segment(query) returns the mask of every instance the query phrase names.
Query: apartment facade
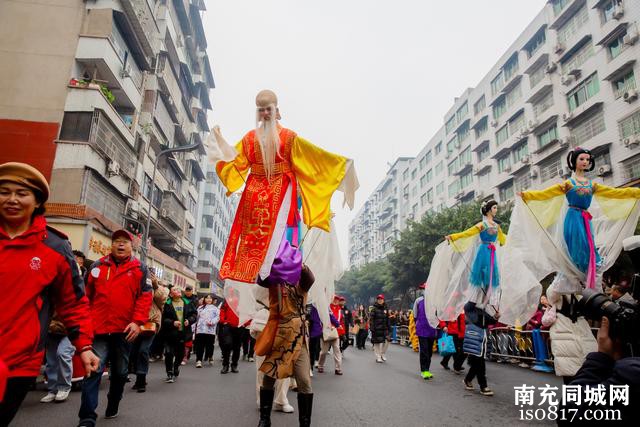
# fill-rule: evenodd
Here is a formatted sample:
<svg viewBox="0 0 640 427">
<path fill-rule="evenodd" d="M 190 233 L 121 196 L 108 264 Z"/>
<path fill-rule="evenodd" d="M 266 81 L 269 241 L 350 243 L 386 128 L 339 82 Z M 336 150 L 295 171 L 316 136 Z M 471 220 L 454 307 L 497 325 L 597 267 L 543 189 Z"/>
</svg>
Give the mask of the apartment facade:
<svg viewBox="0 0 640 427">
<path fill-rule="evenodd" d="M 211 107 L 209 92 L 214 86 L 201 16 L 205 9 L 203 0 L 59 0 L 11 5 L 11 38 L 30 41 L 9 53 L 20 65 L 3 63 L 1 70 L 9 74 L 21 71 L 31 80 L 37 72 L 48 75 L 38 85 L 37 91 L 46 98 L 46 110 L 31 88 L 14 89 L 0 110 L 0 119 L 10 123 L 18 134 L 23 134 L 26 147 L 15 147 L 2 155 L 2 161 L 17 160 L 35 164 L 50 178 L 51 195 L 47 208 L 48 222 L 68 234 L 75 249 L 83 250 L 92 261 L 110 252 L 110 232 L 124 226 L 137 235 L 136 246 L 142 252 L 140 238 L 150 215 L 150 244 L 146 247 L 147 262 L 166 283 L 181 286 L 196 285 L 196 230 L 201 182 L 205 181 L 205 149 L 160 157 L 154 178 L 154 163 L 161 150 L 202 142 L 208 133 L 207 112 Z M 41 138 L 33 138 L 28 135 L 36 125 L 49 131 Z M 53 61 L 50 52 L 65 48 Z M 4 133 L 1 137 L 3 145 L 13 137 Z M 74 25 L 60 25 L 68 20 Z"/>
<path fill-rule="evenodd" d="M 640 103 L 638 96 L 640 45 L 639 38 L 640 2 L 629 0 L 550 0 L 475 88 L 468 88 L 459 96 L 445 116 L 443 125 L 401 174 L 407 180 L 403 187 L 403 202 L 398 229 L 402 230 L 410 220 L 461 203 L 492 198 L 501 202 L 512 201 L 518 191 L 530 188 L 543 188 L 570 176 L 565 161 L 568 152 L 578 146 L 593 150 L 596 166 L 590 177 L 611 186 L 637 185 L 640 174 Z M 350 242 L 359 242 L 361 238 L 353 226 L 350 230 Z M 369 199 L 376 199 L 375 192 Z"/>
</svg>

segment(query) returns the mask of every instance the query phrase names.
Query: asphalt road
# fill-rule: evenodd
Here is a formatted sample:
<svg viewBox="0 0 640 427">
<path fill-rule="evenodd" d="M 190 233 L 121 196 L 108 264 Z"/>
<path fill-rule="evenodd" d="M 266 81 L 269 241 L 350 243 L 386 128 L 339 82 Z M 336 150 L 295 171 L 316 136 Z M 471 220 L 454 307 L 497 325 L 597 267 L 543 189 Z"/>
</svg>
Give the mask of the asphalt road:
<svg viewBox="0 0 640 427">
<path fill-rule="evenodd" d="M 551 374 L 538 373 L 511 365 L 487 363 L 489 386 L 497 393 L 492 397 L 481 396 L 477 391 L 466 391 L 462 384 L 462 377 L 441 368 L 439 355 L 434 355 L 431 370 L 435 377 L 427 383 L 418 376 L 418 355 L 407 348 L 391 345 L 386 364 L 376 364 L 372 350 L 357 350 L 351 347 L 346 352 L 343 364 L 344 376 L 334 376 L 332 359 L 328 359 L 326 373 L 314 375 L 313 386 L 315 394 L 312 425 L 332 427 L 349 426 L 482 426 L 554 425 L 549 423 L 519 421 L 519 409 L 514 404 L 514 386 L 528 385 L 539 386 L 549 385 L 561 387 L 561 380 Z M 163 363 L 159 362 L 152 364 L 147 392 L 140 395 L 128 389 L 133 385 L 128 383 L 118 419 L 103 420 L 108 382 L 106 378 L 101 387 L 98 426 L 178 426 L 218 426 L 247 427 L 257 425 L 258 415 L 255 394 L 255 364 L 240 361 L 240 374 L 220 375 L 219 351 L 217 348 L 215 366 L 196 369 L 193 360 L 183 368 L 177 383 L 165 385 Z M 73 392 L 67 402 L 43 404 L 38 401 L 46 393 L 41 390 L 30 392 L 12 425 L 23 426 L 71 427 L 76 425 L 80 398 L 80 392 Z M 296 409 L 294 414 L 273 413 L 272 426 L 297 426 L 297 404 L 295 393 L 289 392 L 289 401 Z"/>
</svg>

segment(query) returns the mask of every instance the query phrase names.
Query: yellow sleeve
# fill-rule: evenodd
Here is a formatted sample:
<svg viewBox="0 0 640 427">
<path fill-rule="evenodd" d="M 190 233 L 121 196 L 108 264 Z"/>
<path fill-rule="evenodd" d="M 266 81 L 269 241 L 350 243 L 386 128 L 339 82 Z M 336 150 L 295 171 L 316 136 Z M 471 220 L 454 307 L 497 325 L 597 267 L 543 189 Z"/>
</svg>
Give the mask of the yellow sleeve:
<svg viewBox="0 0 640 427">
<path fill-rule="evenodd" d="M 250 165 L 243 148 L 243 141 L 241 140 L 235 147 L 238 154 L 234 160 L 230 162 L 220 161 L 216 164 L 216 172 L 223 184 L 227 189 L 227 195 L 229 195 L 240 189 L 245 183 Z"/>
<path fill-rule="evenodd" d="M 498 230 L 498 235 L 497 237 L 499 242 L 501 246 L 504 246 L 506 242 L 506 239 L 507 235 L 503 232 L 501 227 L 499 227 Z"/>
<path fill-rule="evenodd" d="M 617 188 L 610 187 L 599 183 L 593 182 L 594 194 L 600 197 L 604 197 L 612 199 L 640 199 L 640 188 L 635 187 Z"/>
<path fill-rule="evenodd" d="M 547 188 L 543 190 L 531 190 L 522 192 L 522 197 L 525 202 L 532 201 L 538 201 L 547 200 L 565 194 L 570 185 L 567 180 L 567 182 L 561 184 L 557 184 Z"/>
<path fill-rule="evenodd" d="M 291 151 L 293 169 L 302 194 L 303 219 L 308 228 L 317 227 L 328 232 L 330 231 L 330 221 L 331 217 L 330 204 L 333 193 L 337 190 L 345 175 L 346 171 L 347 158 L 325 151 L 297 135 L 293 143 Z"/>
<path fill-rule="evenodd" d="M 456 233 L 449 235 L 449 236 L 453 242 L 454 242 L 460 239 L 472 237 L 478 234 L 482 231 L 482 227 L 481 223 L 479 223 L 462 232 Z"/>
</svg>

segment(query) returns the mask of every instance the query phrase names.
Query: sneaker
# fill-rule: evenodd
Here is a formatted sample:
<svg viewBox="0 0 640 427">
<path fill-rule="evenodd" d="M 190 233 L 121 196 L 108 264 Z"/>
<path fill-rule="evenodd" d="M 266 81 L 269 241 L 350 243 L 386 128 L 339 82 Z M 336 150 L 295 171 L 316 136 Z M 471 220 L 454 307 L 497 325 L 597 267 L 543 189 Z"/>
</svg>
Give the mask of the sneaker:
<svg viewBox="0 0 640 427">
<path fill-rule="evenodd" d="M 174 383 L 175 381 L 175 380 L 172 374 L 168 374 L 165 380 L 165 383 Z"/>
<path fill-rule="evenodd" d="M 59 390 L 55 396 L 55 402 L 63 402 L 67 399 L 69 395 L 71 390 L 70 389 L 68 390 Z"/>
<path fill-rule="evenodd" d="M 343 372 L 340 370 L 336 370 L 335 373 L 335 375 L 343 375 Z"/>
<path fill-rule="evenodd" d="M 314 376 L 313 371 L 314 370 L 310 370 L 310 377 L 313 377 Z"/>
<path fill-rule="evenodd" d="M 231 368 L 231 372 L 234 373 L 239 373 L 239 371 L 237 367 L 238 366 L 233 366 L 232 364 Z"/>
<path fill-rule="evenodd" d="M 383 362 L 386 362 L 387 360 L 386 356 L 384 355 L 382 355 L 381 358 Z"/>
<path fill-rule="evenodd" d="M 376 363 L 383 363 L 383 360 L 379 355 L 376 359 Z"/>
<path fill-rule="evenodd" d="M 318 360 L 317 362 L 316 360 L 314 363 L 314 368 L 318 368 L 319 364 Z"/>
<path fill-rule="evenodd" d="M 108 401 L 106 410 L 104 418 L 107 419 L 112 419 L 118 417 L 119 401 L 114 404 Z"/>
<path fill-rule="evenodd" d="M 428 380 L 432 379 L 433 377 L 433 376 L 429 371 L 425 371 L 421 373 L 423 374 L 422 375 L 423 379 Z"/>
<path fill-rule="evenodd" d="M 463 384 L 464 384 L 466 390 L 474 390 L 474 387 L 472 383 L 465 380 L 463 380 Z"/>
<path fill-rule="evenodd" d="M 182 366 L 185 366 L 187 362 L 185 361 L 187 360 L 183 360 L 181 363 Z"/>
<path fill-rule="evenodd" d="M 317 369 L 318 373 L 324 373 L 324 368 L 320 366 L 318 366 Z"/>
<path fill-rule="evenodd" d="M 202 363 L 201 361 L 197 361 L 195 367 L 198 368 L 202 368 Z"/>
<path fill-rule="evenodd" d="M 486 396 L 493 396 L 494 394 L 494 393 L 490 388 L 486 387 L 480 390 L 480 394 Z"/>
<path fill-rule="evenodd" d="M 454 367 L 453 371 L 454 373 L 459 375 L 463 374 L 465 370 L 464 368 L 456 369 Z"/>
<path fill-rule="evenodd" d="M 41 403 L 49 403 L 54 401 L 57 395 L 57 393 L 49 392 L 42 398 L 40 400 Z"/>
<path fill-rule="evenodd" d="M 248 362 L 255 362 L 255 359 L 253 357 L 249 357 L 248 360 Z"/>
<path fill-rule="evenodd" d="M 443 369 L 448 370 L 450 370 L 449 366 L 441 362 L 440 363 L 443 368 Z"/>
<path fill-rule="evenodd" d="M 280 412 L 287 413 L 293 413 L 294 411 L 294 407 L 289 404 L 282 405 L 278 404 L 275 404 L 274 407 L 275 410 Z"/>
<path fill-rule="evenodd" d="M 214 359 L 212 358 L 211 357 L 208 361 L 209 366 L 213 366 L 214 364 Z"/>
</svg>

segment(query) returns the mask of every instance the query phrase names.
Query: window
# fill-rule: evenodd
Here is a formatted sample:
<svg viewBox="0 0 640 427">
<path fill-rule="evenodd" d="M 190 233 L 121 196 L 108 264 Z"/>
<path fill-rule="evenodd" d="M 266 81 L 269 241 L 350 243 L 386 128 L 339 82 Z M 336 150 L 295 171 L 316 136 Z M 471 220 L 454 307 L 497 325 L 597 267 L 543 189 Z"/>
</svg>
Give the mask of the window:
<svg viewBox="0 0 640 427">
<path fill-rule="evenodd" d="M 442 144 L 440 141 L 437 145 L 436 143 L 435 149 L 435 153 L 436 155 L 440 153 L 442 150 Z"/>
<path fill-rule="evenodd" d="M 530 86 L 533 89 L 539 82 L 543 80 L 546 74 L 546 63 L 543 63 L 538 67 L 531 72 L 529 76 Z"/>
<path fill-rule="evenodd" d="M 403 176 L 402 174 L 403 181 L 409 180 L 408 179 L 409 170 L 407 169 L 403 171 Z"/>
<path fill-rule="evenodd" d="M 188 199 L 188 209 L 189 211 L 193 216 L 195 219 L 197 216 L 197 203 L 195 199 L 191 196 L 189 196 Z"/>
<path fill-rule="evenodd" d="M 628 180 L 634 179 L 640 176 L 640 156 L 637 155 L 623 162 L 624 174 L 625 179 Z"/>
<path fill-rule="evenodd" d="M 528 156 L 529 152 L 528 151 L 528 145 L 526 142 L 522 144 L 513 149 L 513 160 L 514 164 L 521 161 L 524 157 Z"/>
<path fill-rule="evenodd" d="M 203 215 L 202 220 L 202 227 L 207 228 L 213 228 L 214 224 L 214 220 L 213 216 L 209 215 Z"/>
<path fill-rule="evenodd" d="M 214 172 L 207 172 L 206 175 L 206 182 L 209 183 L 213 183 L 216 175 Z"/>
<path fill-rule="evenodd" d="M 479 187 L 482 188 L 488 188 L 490 185 L 490 172 L 485 172 L 485 173 L 478 175 L 478 179 Z"/>
<path fill-rule="evenodd" d="M 518 54 L 516 51 L 503 67 L 504 79 L 505 82 L 509 81 L 517 72 L 519 67 L 518 60 Z"/>
<path fill-rule="evenodd" d="M 632 114 L 619 122 L 619 132 L 622 139 L 630 137 L 636 135 L 640 135 L 640 110 L 638 110 Z"/>
<path fill-rule="evenodd" d="M 456 122 L 456 118 L 454 114 L 448 121 L 447 121 L 445 126 L 446 128 L 446 133 L 448 134 L 455 128 Z"/>
<path fill-rule="evenodd" d="M 488 125 L 487 121 L 488 121 L 485 117 L 475 128 L 475 132 L 476 138 L 479 138 L 486 133 L 488 129 Z"/>
<path fill-rule="evenodd" d="M 151 181 L 152 183 L 151 177 L 145 174 L 143 188 L 143 193 L 144 197 L 148 200 L 150 200 L 151 196 Z"/>
<path fill-rule="evenodd" d="M 493 79 L 491 83 L 492 95 L 493 96 L 494 96 L 500 92 L 504 86 L 505 83 L 502 71 L 501 71 L 496 78 Z"/>
<path fill-rule="evenodd" d="M 459 157 L 459 162 L 460 166 L 462 166 L 468 163 L 471 163 L 471 148 L 470 146 L 468 147 L 462 151 Z"/>
<path fill-rule="evenodd" d="M 419 162 L 419 166 L 420 170 L 423 170 L 426 164 L 425 158 L 423 157 L 422 157 Z"/>
<path fill-rule="evenodd" d="M 469 123 L 467 122 L 460 126 L 460 128 L 457 133 L 457 140 L 460 142 L 464 141 L 468 136 L 469 134 Z"/>
<path fill-rule="evenodd" d="M 506 104 L 505 97 L 502 97 L 496 101 L 493 105 L 492 112 L 493 110 L 493 119 L 497 119 L 501 116 L 506 112 Z"/>
<path fill-rule="evenodd" d="M 429 189 L 426 194 L 427 194 L 427 199 L 429 203 L 433 202 L 433 189 Z"/>
<path fill-rule="evenodd" d="M 477 115 L 485 109 L 486 105 L 485 97 L 483 94 L 478 101 L 474 104 L 474 114 Z"/>
<path fill-rule="evenodd" d="M 433 175 L 433 171 L 430 169 L 426 174 L 426 181 L 427 183 L 431 182 Z"/>
<path fill-rule="evenodd" d="M 455 197 L 459 192 L 461 187 L 460 186 L 460 181 L 456 179 L 456 180 L 449 184 L 448 189 L 448 196 L 451 197 Z"/>
<path fill-rule="evenodd" d="M 425 193 L 421 195 L 420 200 L 420 204 L 422 208 L 424 208 L 426 204 L 426 193 Z"/>
<path fill-rule="evenodd" d="M 489 144 L 487 144 L 479 151 L 478 152 L 478 161 L 480 162 L 487 158 L 490 154 L 490 149 Z"/>
<path fill-rule="evenodd" d="M 588 21 L 588 13 L 586 5 L 583 5 L 571 18 L 557 30 L 557 34 L 558 42 L 562 43 L 566 43 L 569 39 L 576 35 L 579 31 Z"/>
<path fill-rule="evenodd" d="M 436 165 L 435 170 L 435 174 L 438 175 L 443 172 L 443 161 L 441 161 Z"/>
<path fill-rule="evenodd" d="M 545 27 L 543 27 L 535 34 L 533 38 L 529 41 L 525 47 L 525 51 L 527 52 L 527 57 L 530 58 L 543 46 L 546 41 Z"/>
<path fill-rule="evenodd" d="M 424 158 L 425 160 L 425 164 L 427 165 L 431 162 L 433 155 L 432 157 L 432 152 L 430 149 L 426 154 Z"/>
<path fill-rule="evenodd" d="M 579 69 L 588 59 L 594 55 L 594 49 L 593 44 L 591 40 L 590 40 L 582 46 L 578 50 L 562 63 L 562 72 L 566 74 L 575 69 Z"/>
<path fill-rule="evenodd" d="M 60 140 L 73 141 L 89 141 L 92 125 L 93 113 L 87 112 L 65 112 L 60 132 Z"/>
<path fill-rule="evenodd" d="M 599 82 L 597 74 L 598 73 L 594 73 L 581 83 L 575 88 L 567 94 L 567 98 L 569 105 L 569 110 L 572 111 L 599 92 Z"/>
<path fill-rule="evenodd" d="M 444 182 L 441 182 L 437 185 L 436 190 L 436 194 L 439 195 L 443 193 L 444 189 Z"/>
<path fill-rule="evenodd" d="M 563 9 L 569 2 L 571 0 L 553 0 L 552 2 L 554 14 L 556 16 L 558 16 Z"/>
<path fill-rule="evenodd" d="M 460 106 L 456 112 L 456 119 L 457 123 L 461 123 L 465 116 L 467 115 L 468 111 L 468 104 L 466 100 L 463 105 Z"/>
<path fill-rule="evenodd" d="M 204 249 L 205 250 L 210 251 L 212 247 L 212 240 L 209 238 L 201 238 L 200 241 L 200 249 Z"/>
<path fill-rule="evenodd" d="M 554 179 L 558 176 L 561 169 L 561 157 L 558 157 L 548 162 L 540 165 L 540 178 L 543 183 L 549 180 Z"/>
<path fill-rule="evenodd" d="M 459 168 L 459 159 L 457 156 L 453 161 L 448 164 L 448 175 L 451 176 L 455 174 Z"/>
<path fill-rule="evenodd" d="M 471 171 L 461 176 L 460 180 L 460 184 L 461 188 L 465 188 L 471 184 L 473 180 Z"/>
<path fill-rule="evenodd" d="M 620 0 L 610 0 L 600 6 L 602 17 L 602 23 L 604 24 L 612 19 L 617 6 L 620 4 Z"/>
<path fill-rule="evenodd" d="M 414 180 L 416 179 L 417 173 L 417 169 L 413 169 L 411 172 L 411 179 Z"/>
<path fill-rule="evenodd" d="M 409 195 L 409 186 L 408 184 L 404 186 L 403 191 L 403 196 L 404 196 L 408 197 Z"/>
<path fill-rule="evenodd" d="M 575 126 L 572 130 L 572 134 L 575 138 L 575 144 L 578 145 L 582 144 L 597 135 L 605 131 L 604 111 L 602 109 Z"/>
<path fill-rule="evenodd" d="M 524 112 L 522 112 L 509 121 L 509 133 L 512 135 L 516 134 L 519 130 L 524 129 L 526 125 L 525 120 L 525 116 Z"/>
<path fill-rule="evenodd" d="M 448 142 L 447 145 L 447 153 L 450 154 L 453 152 L 458 145 L 457 138 L 454 138 L 454 139 Z"/>
<path fill-rule="evenodd" d="M 415 198 L 417 196 L 418 190 L 417 186 L 413 186 L 411 190 L 411 194 L 412 198 Z"/>
<path fill-rule="evenodd" d="M 507 125 L 506 125 L 496 132 L 496 145 L 499 145 L 498 146 L 504 142 L 509 138 L 509 130 Z"/>
<path fill-rule="evenodd" d="M 204 196 L 204 202 L 205 206 L 214 206 L 215 204 L 215 195 L 214 193 L 210 193 L 206 192 Z"/>
<path fill-rule="evenodd" d="M 510 172 L 511 170 L 511 156 L 508 154 L 498 159 L 498 169 L 500 173 L 506 172 Z"/>
<path fill-rule="evenodd" d="M 515 191 L 519 192 L 524 191 L 530 188 L 531 186 L 531 182 L 530 173 L 526 172 L 515 178 L 514 183 L 514 185 Z"/>
<path fill-rule="evenodd" d="M 506 102 L 507 108 L 509 108 L 513 107 L 516 103 L 516 102 L 522 98 L 522 92 L 521 83 L 518 83 L 515 87 L 510 90 L 506 95 Z"/>
<path fill-rule="evenodd" d="M 618 37 L 607 45 L 609 53 L 610 60 L 614 59 L 622 53 L 629 46 L 624 43 L 624 36 L 626 35 L 626 31 L 623 31 Z"/>
<path fill-rule="evenodd" d="M 535 103 L 533 105 L 534 116 L 537 118 L 544 112 L 554 105 L 553 91 L 549 90 L 542 98 Z"/>
<path fill-rule="evenodd" d="M 537 136 L 538 142 L 540 148 L 544 147 L 554 141 L 558 139 L 557 129 L 557 125 L 554 125 L 543 132 Z"/>
<path fill-rule="evenodd" d="M 420 186 L 421 190 L 425 186 L 427 181 L 426 179 L 426 175 L 422 175 L 424 176 L 421 176 L 420 181 Z"/>
<path fill-rule="evenodd" d="M 630 69 L 627 73 L 617 79 L 612 81 L 613 90 L 616 99 L 622 97 L 626 91 L 636 88 L 635 76 L 634 75 L 634 70 Z"/>
<path fill-rule="evenodd" d="M 513 183 L 511 182 L 506 185 L 499 188 L 499 196 L 501 201 L 506 201 L 512 199 L 514 196 L 514 190 Z"/>
<path fill-rule="evenodd" d="M 153 199 L 154 199 L 152 204 L 158 209 L 160 209 L 162 203 L 163 193 L 160 188 L 156 185 L 155 186 L 154 195 Z"/>
</svg>

